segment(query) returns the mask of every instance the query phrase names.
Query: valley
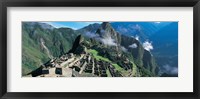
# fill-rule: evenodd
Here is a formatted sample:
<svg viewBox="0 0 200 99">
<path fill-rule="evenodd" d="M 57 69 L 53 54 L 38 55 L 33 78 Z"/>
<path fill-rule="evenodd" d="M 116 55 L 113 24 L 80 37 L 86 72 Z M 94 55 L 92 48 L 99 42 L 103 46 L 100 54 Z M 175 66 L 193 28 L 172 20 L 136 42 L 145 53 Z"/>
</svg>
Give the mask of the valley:
<svg viewBox="0 0 200 99">
<path fill-rule="evenodd" d="M 102 24 L 90 24 L 89 26 L 76 30 L 69 28 L 55 28 L 52 26 L 44 23 L 30 22 L 26 22 L 22 24 L 23 38 L 23 43 L 22 49 L 23 53 L 22 58 L 22 76 L 25 77 L 159 77 L 160 68 L 158 64 L 157 65 L 157 60 L 149 49 L 146 49 L 142 43 L 138 38 L 130 36 L 124 35 L 115 30 L 112 25 L 108 22 L 102 22 Z"/>
</svg>

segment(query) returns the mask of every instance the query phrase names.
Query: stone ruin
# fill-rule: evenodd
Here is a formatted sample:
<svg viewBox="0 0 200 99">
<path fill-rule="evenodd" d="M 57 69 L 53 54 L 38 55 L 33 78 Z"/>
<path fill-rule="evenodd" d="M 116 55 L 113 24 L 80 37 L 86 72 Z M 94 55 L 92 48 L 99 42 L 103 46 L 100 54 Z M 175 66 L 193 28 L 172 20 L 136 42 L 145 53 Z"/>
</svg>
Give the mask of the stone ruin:
<svg viewBox="0 0 200 99">
<path fill-rule="evenodd" d="M 41 70 L 40 71 L 36 76 L 37 77 L 108 77 L 108 73 L 113 77 L 120 77 L 122 76 L 120 72 L 116 70 L 114 66 L 113 67 L 111 63 L 101 60 L 98 60 L 95 58 L 91 56 L 93 55 L 89 54 L 90 53 L 78 55 L 71 53 L 64 55 L 59 58 L 54 58 L 50 60 L 50 61 L 43 65 Z M 125 61 L 124 62 L 124 69 L 128 69 L 132 68 L 131 63 L 127 60 Z"/>
</svg>

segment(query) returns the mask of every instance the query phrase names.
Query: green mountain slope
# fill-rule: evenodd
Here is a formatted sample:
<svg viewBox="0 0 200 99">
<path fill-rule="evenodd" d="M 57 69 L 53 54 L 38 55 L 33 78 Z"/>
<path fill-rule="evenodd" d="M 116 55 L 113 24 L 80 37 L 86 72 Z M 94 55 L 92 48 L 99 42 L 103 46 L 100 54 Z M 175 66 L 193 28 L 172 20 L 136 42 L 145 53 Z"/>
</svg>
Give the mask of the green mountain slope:
<svg viewBox="0 0 200 99">
<path fill-rule="evenodd" d="M 41 65 L 49 60 L 53 57 L 57 57 L 69 51 L 69 50 L 72 46 L 74 40 L 78 34 L 73 30 L 69 28 L 60 28 L 58 29 L 44 23 L 30 22 L 23 22 L 22 25 L 22 75 L 25 75 L 30 72 L 36 69 Z M 51 57 L 50 58 L 48 54 L 50 54 Z"/>
</svg>

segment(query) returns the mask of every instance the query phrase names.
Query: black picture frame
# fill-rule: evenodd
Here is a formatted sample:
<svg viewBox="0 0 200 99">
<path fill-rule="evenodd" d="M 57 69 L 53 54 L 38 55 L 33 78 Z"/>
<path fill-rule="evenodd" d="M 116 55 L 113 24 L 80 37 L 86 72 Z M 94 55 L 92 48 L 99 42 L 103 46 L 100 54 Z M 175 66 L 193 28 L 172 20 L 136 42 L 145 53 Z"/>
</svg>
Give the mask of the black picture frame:
<svg viewBox="0 0 200 99">
<path fill-rule="evenodd" d="M 53 98 L 57 99 L 61 98 L 62 99 L 66 98 L 77 99 L 85 98 L 90 99 L 96 98 L 99 99 L 108 99 L 112 98 L 121 99 L 162 99 L 160 98 L 169 99 L 198 99 L 200 98 L 199 93 L 199 84 L 200 80 L 199 75 L 200 75 L 199 60 L 198 62 L 199 56 L 199 42 L 200 34 L 199 36 L 200 30 L 200 0 L 1 0 L 0 3 L 0 59 L 0 97 L 4 99 L 14 99 L 21 99 L 34 98 L 32 99 L 39 98 L 45 99 Z M 52 93 L 47 92 L 43 93 L 37 92 L 36 93 L 30 92 L 25 93 L 17 92 L 7 92 L 7 49 L 7 13 L 7 7 L 90 7 L 88 6 L 93 7 L 193 7 L 193 25 L 194 23 L 193 32 L 193 42 L 194 46 L 193 51 L 193 68 L 194 66 L 193 73 L 194 80 L 193 83 L 193 87 L 194 91 L 192 92 L 141 92 L 143 93 L 137 92 L 126 92 L 124 93 L 120 92 L 114 93 L 116 92 L 98 92 L 100 93 L 94 92 L 81 92 L 73 93 L 75 92 L 60 93 L 50 92 Z"/>
</svg>

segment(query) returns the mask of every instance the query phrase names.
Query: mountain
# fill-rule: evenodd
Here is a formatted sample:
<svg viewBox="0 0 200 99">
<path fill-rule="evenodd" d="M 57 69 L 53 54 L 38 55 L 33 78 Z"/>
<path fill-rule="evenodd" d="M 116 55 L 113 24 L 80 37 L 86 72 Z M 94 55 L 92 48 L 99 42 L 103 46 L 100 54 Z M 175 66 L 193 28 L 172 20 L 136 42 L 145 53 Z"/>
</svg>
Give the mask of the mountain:
<svg viewBox="0 0 200 99">
<path fill-rule="evenodd" d="M 154 46 L 154 50 L 152 52 L 155 56 L 161 69 L 161 72 L 164 72 L 165 74 L 172 75 L 178 75 L 178 24 L 177 22 L 175 23 L 171 23 L 166 26 L 150 37 L 153 42 Z"/>
<path fill-rule="evenodd" d="M 61 55 L 55 56 L 47 61 L 39 67 L 28 74 L 28 76 L 41 76 L 39 77 L 48 76 L 55 77 L 59 76 L 63 77 L 100 77 L 148 77 L 153 77 L 157 76 L 158 71 L 158 66 L 156 63 L 155 59 L 148 50 L 145 49 L 139 41 L 132 37 L 126 36 L 116 32 L 109 22 L 103 22 L 101 25 L 97 24 L 90 25 L 81 29 L 76 31 L 69 29 L 56 29 L 58 32 L 54 36 L 58 34 L 60 37 L 59 31 L 62 35 L 65 34 L 69 36 L 72 34 L 76 36 L 67 52 L 65 48 L 60 47 L 56 53 L 62 53 Z M 65 38 L 63 39 L 59 39 L 60 43 L 63 40 L 68 41 L 70 38 Z M 49 47 L 45 47 L 50 50 L 49 53 L 53 53 Z M 67 33 L 70 31 L 69 35 Z M 46 35 L 46 40 L 48 37 Z M 131 46 L 134 45 L 136 46 Z"/>
<path fill-rule="evenodd" d="M 138 66 L 142 66 L 154 73 L 157 74 L 159 70 L 156 62 L 155 59 L 150 52 L 145 49 L 144 48 L 142 44 L 137 40 L 135 38 L 124 36 L 122 36 L 122 40 L 121 45 L 127 49 L 127 52 L 130 52 L 132 54 L 133 58 L 135 61 L 135 62 Z M 134 45 L 136 46 L 133 46 Z"/>
<path fill-rule="evenodd" d="M 25 75 L 30 72 L 36 69 L 45 62 L 46 62 L 54 57 L 57 57 L 69 51 L 70 47 L 71 48 L 74 41 L 78 34 L 77 32 L 72 29 L 68 28 L 58 28 L 60 29 L 55 28 L 52 26 L 44 23 L 32 22 L 23 22 L 22 25 L 22 68 L 22 75 Z"/>
<path fill-rule="evenodd" d="M 144 40 L 151 39 L 149 37 L 156 33 L 158 31 L 162 28 L 171 23 L 169 22 L 163 22 L 159 23 L 153 22 L 112 22 L 111 24 L 115 30 L 124 35 L 131 36 L 139 36 L 141 41 L 146 41 Z"/>
<path fill-rule="evenodd" d="M 170 56 L 177 55 L 178 51 L 177 48 L 178 50 L 178 23 L 171 23 L 166 26 L 150 37 L 150 39 L 154 42 L 154 46 L 155 50 L 153 50 L 155 54 L 162 54 L 163 57 L 163 55 L 167 56 Z M 166 50 L 166 49 L 170 49 L 171 50 Z"/>
<path fill-rule="evenodd" d="M 114 61 L 117 60 L 112 58 L 121 54 L 120 52 L 124 52 L 132 54 L 129 56 L 132 61 L 135 60 L 138 65 L 139 66 L 143 66 L 143 63 L 145 66 L 143 67 L 147 68 L 153 72 L 156 73 L 158 72 L 158 69 L 154 57 L 153 59 L 149 51 L 145 50 L 142 45 L 139 41 L 132 37 L 121 34 L 120 33 L 115 31 L 115 30 L 109 22 L 103 22 L 99 28 L 100 29 L 97 29 L 96 33 L 93 33 L 89 35 L 85 35 L 91 38 L 95 38 L 95 39 L 100 41 L 101 42 L 106 45 L 108 45 L 107 47 L 110 49 L 114 49 L 117 53 L 117 55 L 114 55 L 110 54 L 110 59 Z M 129 47 L 133 44 L 136 44 L 137 48 L 135 48 Z M 106 55 L 106 53 L 101 54 L 104 55 Z M 96 35 L 94 36 L 90 37 L 92 36 L 90 35 Z M 145 57 L 148 56 L 150 57 Z M 90 32 L 89 30 L 88 32 Z"/>
<path fill-rule="evenodd" d="M 77 31 L 81 33 L 91 32 L 92 33 L 96 32 L 96 31 L 101 25 L 97 23 L 93 23 L 95 24 L 91 24 L 82 28 L 78 30 Z"/>
<path fill-rule="evenodd" d="M 122 35 L 126 35 L 130 37 L 132 36 L 133 37 L 137 38 L 141 43 L 144 42 L 149 41 L 147 42 L 152 42 L 152 46 L 153 50 L 151 50 L 152 55 L 156 58 L 158 64 L 161 71 L 167 74 L 167 73 L 171 73 L 168 75 L 177 75 L 178 71 L 177 71 L 178 67 L 178 22 L 113 22 L 111 24 L 115 30 L 122 34 Z M 177 72 L 175 72 L 171 72 L 170 70 L 175 71 Z"/>
</svg>

